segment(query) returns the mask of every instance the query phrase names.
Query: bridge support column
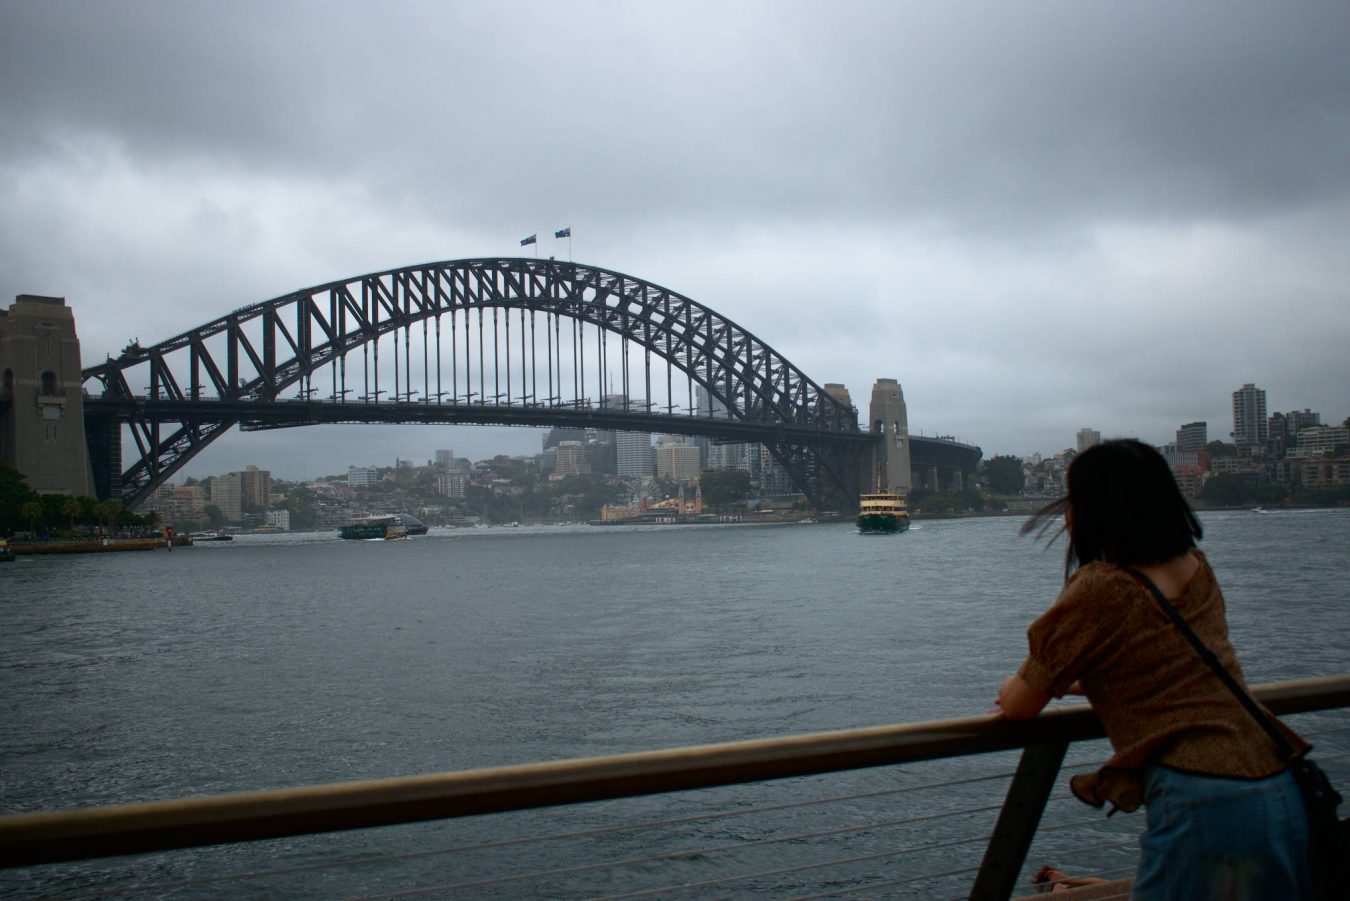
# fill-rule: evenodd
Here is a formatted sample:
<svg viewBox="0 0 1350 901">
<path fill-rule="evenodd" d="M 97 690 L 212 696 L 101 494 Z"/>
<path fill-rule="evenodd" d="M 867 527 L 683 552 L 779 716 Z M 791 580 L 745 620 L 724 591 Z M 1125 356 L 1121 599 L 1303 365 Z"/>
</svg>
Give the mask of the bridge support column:
<svg viewBox="0 0 1350 901">
<path fill-rule="evenodd" d="M 121 485 L 122 463 L 121 447 L 122 427 L 116 416 L 95 416 L 86 418 L 85 425 L 95 498 L 102 500 L 121 498 Z"/>
<path fill-rule="evenodd" d="M 91 497 L 94 492 L 85 437 L 80 351 L 72 313 L 62 298 L 20 294 L 7 312 L 0 310 L 0 460 L 22 473 L 29 488 L 37 492 Z"/>
<path fill-rule="evenodd" d="M 895 379 L 881 378 L 873 384 L 869 409 L 869 427 L 872 432 L 881 434 L 883 439 L 878 452 L 880 456 L 880 472 L 871 476 L 867 482 L 873 491 L 886 490 L 907 494 L 913 487 L 906 406 L 900 384 Z"/>
</svg>

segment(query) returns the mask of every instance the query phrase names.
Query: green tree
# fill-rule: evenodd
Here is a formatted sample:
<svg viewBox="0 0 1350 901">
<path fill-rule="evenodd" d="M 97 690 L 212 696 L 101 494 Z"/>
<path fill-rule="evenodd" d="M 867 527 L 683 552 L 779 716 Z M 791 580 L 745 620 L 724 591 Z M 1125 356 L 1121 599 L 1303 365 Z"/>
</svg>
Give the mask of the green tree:
<svg viewBox="0 0 1350 901">
<path fill-rule="evenodd" d="M 318 523 L 318 516 L 315 493 L 307 487 L 302 485 L 297 485 L 289 490 L 286 497 L 277 505 L 289 511 L 291 528 L 296 530 L 311 529 L 316 527 Z"/>
<path fill-rule="evenodd" d="M 1017 495 L 1023 490 L 1025 477 L 1022 460 L 1016 456 L 1000 455 L 985 461 L 980 465 L 980 473 L 987 481 L 991 493 L 998 495 Z"/>
<path fill-rule="evenodd" d="M 1238 453 L 1236 445 L 1216 440 L 1207 443 L 1205 450 L 1209 452 L 1212 457 L 1221 458 L 1230 458 L 1237 457 Z"/>
<path fill-rule="evenodd" d="M 23 476 L 18 470 L 0 462 L 0 532 L 11 532 L 21 527 L 24 523 L 22 512 L 23 505 L 30 501 L 36 501 L 38 496 L 26 484 Z"/>
<path fill-rule="evenodd" d="M 720 508 L 742 503 L 749 495 L 751 488 L 750 474 L 742 470 L 706 470 L 702 472 L 700 481 L 703 501 L 706 507 Z"/>
<path fill-rule="evenodd" d="M 79 498 L 71 496 L 66 498 L 61 505 L 61 510 L 62 514 L 68 517 L 70 528 L 74 532 L 76 519 L 82 515 L 84 511 L 84 506 Z"/>
<path fill-rule="evenodd" d="M 23 502 L 21 509 L 21 515 L 27 523 L 29 527 L 29 532 L 37 533 L 37 524 L 42 518 L 43 508 L 40 502 L 36 498 Z"/>
<path fill-rule="evenodd" d="M 1220 506 L 1241 506 L 1257 502 L 1259 494 L 1259 484 L 1255 479 L 1237 474 L 1222 474 L 1207 479 L 1199 497 L 1208 503 Z"/>
<path fill-rule="evenodd" d="M 216 504 L 204 504 L 202 512 L 206 517 L 212 529 L 218 529 L 225 523 L 225 518 L 222 510 Z"/>
<path fill-rule="evenodd" d="M 106 526 L 110 529 L 114 526 L 123 509 L 122 504 L 114 500 L 103 500 L 94 505 L 93 512 L 98 522 Z"/>
</svg>

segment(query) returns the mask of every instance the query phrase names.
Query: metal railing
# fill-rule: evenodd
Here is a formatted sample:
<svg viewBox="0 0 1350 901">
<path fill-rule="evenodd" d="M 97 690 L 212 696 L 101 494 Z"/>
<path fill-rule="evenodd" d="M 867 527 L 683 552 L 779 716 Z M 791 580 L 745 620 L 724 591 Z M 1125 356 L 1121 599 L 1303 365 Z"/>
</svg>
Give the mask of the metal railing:
<svg viewBox="0 0 1350 901">
<path fill-rule="evenodd" d="M 1081 705 L 1051 710 L 1032 720 L 1013 722 L 997 716 L 983 716 L 544 763 L 47 813 L 0 816 L 0 867 L 9 868 L 365 828 L 573 804 L 1022 749 L 1022 754 L 970 889 L 970 899 L 1010 898 L 1070 744 L 1103 737 L 1103 729 L 1089 707 Z M 1350 707 L 1350 675 L 1258 685 L 1254 694 L 1278 716 Z"/>
</svg>

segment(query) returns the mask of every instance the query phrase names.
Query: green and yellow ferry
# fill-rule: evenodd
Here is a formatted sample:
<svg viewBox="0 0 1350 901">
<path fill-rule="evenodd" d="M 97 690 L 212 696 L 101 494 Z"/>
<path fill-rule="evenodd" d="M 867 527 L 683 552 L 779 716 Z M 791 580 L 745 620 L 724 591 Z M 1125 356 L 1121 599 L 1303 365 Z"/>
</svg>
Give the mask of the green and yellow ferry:
<svg viewBox="0 0 1350 901">
<path fill-rule="evenodd" d="M 905 495 L 885 491 L 876 493 L 862 494 L 860 500 L 860 510 L 856 522 L 859 532 L 865 534 L 888 534 L 906 531 L 909 527 L 910 520 Z"/>
</svg>

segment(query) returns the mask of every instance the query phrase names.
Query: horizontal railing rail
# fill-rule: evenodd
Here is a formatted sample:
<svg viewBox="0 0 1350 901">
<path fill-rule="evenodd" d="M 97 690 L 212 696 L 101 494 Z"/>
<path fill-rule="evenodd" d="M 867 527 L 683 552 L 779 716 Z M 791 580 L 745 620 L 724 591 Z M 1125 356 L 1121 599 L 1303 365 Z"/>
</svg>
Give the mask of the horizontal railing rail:
<svg viewBox="0 0 1350 901">
<path fill-rule="evenodd" d="M 553 762 L 64 811 L 0 816 L 0 865 L 6 868 L 337 831 L 563 805 L 1020 749 L 1024 750 L 970 897 L 1009 897 L 1069 743 L 1104 737 L 1102 727 L 1087 705 L 1050 710 L 1035 719 L 1017 722 L 990 715 Z M 1278 716 L 1350 707 L 1350 674 L 1255 686 L 1256 696 Z"/>
</svg>

